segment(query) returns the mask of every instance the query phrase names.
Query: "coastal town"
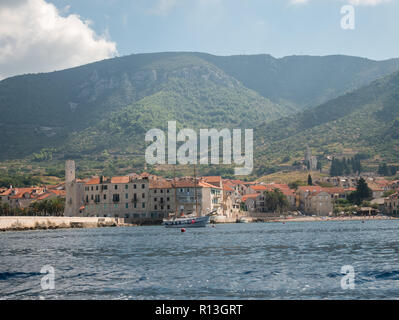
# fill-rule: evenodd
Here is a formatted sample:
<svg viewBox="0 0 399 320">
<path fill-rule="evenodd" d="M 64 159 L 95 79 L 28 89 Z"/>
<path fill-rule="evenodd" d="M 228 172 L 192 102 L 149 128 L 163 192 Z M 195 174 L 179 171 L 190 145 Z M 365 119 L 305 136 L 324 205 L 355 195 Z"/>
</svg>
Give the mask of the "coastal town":
<svg viewBox="0 0 399 320">
<path fill-rule="evenodd" d="M 11 186 L 0 190 L 0 211 L 2 216 L 54 216 L 92 218 L 115 218 L 118 223 L 139 225 L 161 224 L 163 219 L 172 215 L 183 216 L 197 211 L 201 215 L 213 214 L 211 221 L 215 223 L 232 223 L 239 222 L 272 221 L 280 219 L 296 219 L 311 218 L 322 219 L 338 217 L 368 217 L 387 216 L 394 217 L 399 214 L 399 180 L 390 180 L 374 175 L 324 177 L 312 182 L 310 169 L 308 185 L 298 185 L 294 183 L 247 181 L 236 179 L 226 179 L 221 176 L 210 176 L 166 178 L 144 172 L 139 174 L 133 173 L 123 176 L 108 177 L 102 176 L 94 176 L 81 179 L 76 178 L 75 161 L 67 160 L 65 168 L 65 183 L 37 187 L 19 188 Z M 355 204 L 351 199 L 357 191 L 360 181 L 366 185 L 370 193 L 365 200 Z M 317 161 L 311 155 L 307 159 L 312 169 L 316 169 Z"/>
</svg>

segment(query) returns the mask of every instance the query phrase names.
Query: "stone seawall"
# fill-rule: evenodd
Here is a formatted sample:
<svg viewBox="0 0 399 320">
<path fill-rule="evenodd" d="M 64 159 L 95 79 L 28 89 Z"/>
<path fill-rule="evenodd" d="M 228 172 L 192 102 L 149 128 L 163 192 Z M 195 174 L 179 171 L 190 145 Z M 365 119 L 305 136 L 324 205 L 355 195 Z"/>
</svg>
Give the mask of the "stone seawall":
<svg viewBox="0 0 399 320">
<path fill-rule="evenodd" d="M 34 216 L 7 216 L 5 217 L 0 217 L 0 231 L 20 231 L 24 230 L 47 229 L 70 228 L 84 228 L 107 227 L 124 225 L 124 218 L 98 217 L 56 217 L 46 216 L 42 217 Z"/>
</svg>

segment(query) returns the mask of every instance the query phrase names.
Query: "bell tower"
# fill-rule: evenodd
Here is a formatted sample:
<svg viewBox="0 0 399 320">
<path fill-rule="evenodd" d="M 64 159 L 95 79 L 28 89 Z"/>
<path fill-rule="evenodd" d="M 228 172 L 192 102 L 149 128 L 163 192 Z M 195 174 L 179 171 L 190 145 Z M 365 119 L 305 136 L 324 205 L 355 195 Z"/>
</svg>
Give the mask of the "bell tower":
<svg viewBox="0 0 399 320">
<path fill-rule="evenodd" d="M 65 205 L 64 216 L 73 216 L 74 214 L 74 208 L 76 207 L 75 202 L 76 202 L 75 195 L 75 162 L 72 160 L 67 160 L 65 164 L 65 180 L 66 200 Z"/>
</svg>

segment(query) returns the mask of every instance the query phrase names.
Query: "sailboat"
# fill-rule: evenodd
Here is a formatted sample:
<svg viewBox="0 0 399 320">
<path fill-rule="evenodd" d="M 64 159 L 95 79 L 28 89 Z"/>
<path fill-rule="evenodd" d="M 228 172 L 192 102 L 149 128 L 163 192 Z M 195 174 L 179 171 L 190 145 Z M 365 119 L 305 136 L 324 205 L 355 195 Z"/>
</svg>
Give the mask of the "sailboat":
<svg viewBox="0 0 399 320">
<path fill-rule="evenodd" d="M 175 198 L 175 212 L 173 217 L 163 219 L 163 223 L 166 228 L 196 228 L 205 227 L 209 222 L 210 216 L 215 212 L 211 212 L 201 217 L 201 213 L 198 209 L 197 186 L 197 181 L 195 169 L 195 164 L 194 167 L 194 182 L 195 204 L 195 212 L 184 216 L 178 216 L 177 199 L 176 182 L 176 178 L 174 174 L 174 181 L 173 186 L 174 184 Z"/>
</svg>

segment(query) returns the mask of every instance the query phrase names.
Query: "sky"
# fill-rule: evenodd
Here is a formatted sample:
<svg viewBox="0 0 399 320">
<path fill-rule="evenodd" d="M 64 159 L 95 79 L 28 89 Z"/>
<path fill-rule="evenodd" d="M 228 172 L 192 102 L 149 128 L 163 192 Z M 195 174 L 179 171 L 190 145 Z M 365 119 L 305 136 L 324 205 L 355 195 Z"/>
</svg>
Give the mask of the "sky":
<svg viewBox="0 0 399 320">
<path fill-rule="evenodd" d="M 0 80 L 18 74 L 55 71 L 108 58 L 138 53 L 174 51 L 197 51 L 220 55 L 255 54 L 265 53 L 277 57 L 292 55 L 322 55 L 341 54 L 365 57 L 376 60 L 381 60 L 399 57 L 399 0 L 0 0 Z M 341 13 L 341 7 L 351 5 L 354 9 L 354 29 L 343 29 L 340 22 L 347 13 Z"/>
</svg>

